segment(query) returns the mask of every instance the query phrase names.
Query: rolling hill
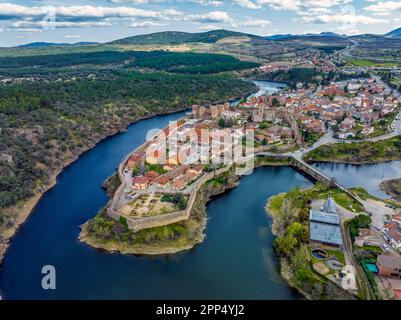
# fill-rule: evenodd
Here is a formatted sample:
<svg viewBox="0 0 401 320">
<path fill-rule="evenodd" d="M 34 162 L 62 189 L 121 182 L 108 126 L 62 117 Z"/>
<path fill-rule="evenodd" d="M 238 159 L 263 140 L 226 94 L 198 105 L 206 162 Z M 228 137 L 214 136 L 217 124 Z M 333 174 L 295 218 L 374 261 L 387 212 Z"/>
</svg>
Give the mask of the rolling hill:
<svg viewBox="0 0 401 320">
<path fill-rule="evenodd" d="M 322 32 L 321 33 L 317 33 L 297 34 L 279 34 L 266 37 L 265 38 L 265 39 L 272 40 L 276 40 L 292 38 L 312 37 L 326 37 L 341 38 L 345 38 L 348 36 L 339 34 L 332 32 Z"/>
<path fill-rule="evenodd" d="M 385 36 L 392 37 L 401 37 L 401 27 L 399 28 L 398 28 L 386 34 Z"/>
<path fill-rule="evenodd" d="M 238 32 L 223 30 L 214 30 L 210 31 L 201 33 L 192 33 L 172 31 L 161 32 L 149 34 L 141 35 L 134 36 L 113 41 L 108 44 L 117 45 L 143 45 L 166 44 L 174 44 L 193 43 L 197 42 L 202 43 L 215 43 L 220 40 L 229 37 L 242 37 L 244 36 L 252 38 L 262 38 L 257 36 Z"/>
<path fill-rule="evenodd" d="M 51 47 L 70 46 L 77 46 L 92 45 L 99 44 L 96 42 L 79 42 L 71 44 L 72 43 L 59 43 L 41 42 L 34 42 L 30 43 L 18 46 L 18 47 L 25 48 L 30 48 L 47 47 Z"/>
</svg>

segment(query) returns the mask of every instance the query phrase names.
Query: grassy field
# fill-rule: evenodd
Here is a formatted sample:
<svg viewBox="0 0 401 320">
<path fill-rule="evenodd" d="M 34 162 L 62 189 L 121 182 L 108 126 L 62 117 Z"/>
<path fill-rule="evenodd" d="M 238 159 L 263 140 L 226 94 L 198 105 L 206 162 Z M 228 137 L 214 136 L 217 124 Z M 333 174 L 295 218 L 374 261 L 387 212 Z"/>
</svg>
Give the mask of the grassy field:
<svg viewBox="0 0 401 320">
<path fill-rule="evenodd" d="M 398 136 L 393 138 L 376 142 L 347 143 L 327 145 L 322 146 L 310 152 L 304 156 L 304 160 L 310 162 L 329 162 L 352 163 L 356 164 L 377 163 L 401 159 L 401 137 Z"/>
<path fill-rule="evenodd" d="M 368 67 L 390 67 L 397 66 L 400 64 L 393 62 L 380 62 L 371 60 L 359 59 L 351 59 L 347 60 L 347 62 L 355 66 Z"/>
<path fill-rule="evenodd" d="M 358 202 L 353 199 L 347 194 L 343 192 L 338 189 L 330 189 L 326 191 L 322 191 L 317 195 L 319 199 L 326 199 L 330 196 L 334 199 L 337 204 L 346 209 L 355 212 L 364 212 L 363 208 Z"/>
</svg>

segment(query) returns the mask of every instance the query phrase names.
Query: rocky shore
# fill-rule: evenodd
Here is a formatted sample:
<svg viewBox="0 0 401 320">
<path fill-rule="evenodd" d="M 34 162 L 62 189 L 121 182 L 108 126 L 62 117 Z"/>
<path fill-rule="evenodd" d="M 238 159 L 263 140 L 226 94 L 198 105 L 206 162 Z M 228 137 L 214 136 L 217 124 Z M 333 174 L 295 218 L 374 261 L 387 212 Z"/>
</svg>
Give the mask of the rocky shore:
<svg viewBox="0 0 401 320">
<path fill-rule="evenodd" d="M 391 196 L 394 201 L 401 203 L 401 179 L 393 179 L 384 181 L 380 184 L 380 188 L 384 191 L 390 196 Z"/>
<path fill-rule="evenodd" d="M 236 187 L 239 179 L 232 169 L 225 174 L 225 183 L 218 183 L 215 178 L 207 181 L 200 189 L 197 195 L 188 220 L 170 225 L 162 227 L 147 229 L 135 233 L 129 230 L 119 222 L 108 217 L 104 209 L 93 219 L 83 225 L 79 237 L 80 241 L 95 248 L 104 250 L 108 252 L 119 252 L 123 254 L 148 255 L 158 255 L 173 254 L 182 251 L 188 250 L 203 242 L 205 236 L 206 222 L 207 224 L 206 204 L 214 197 Z M 109 225 L 111 231 L 109 234 L 99 232 L 99 226 Z M 111 183 L 105 183 L 108 195 L 113 195 L 108 188 Z"/>
<path fill-rule="evenodd" d="M 125 254 L 150 255 L 156 255 L 171 254 L 190 249 L 204 241 L 207 218 L 206 209 L 206 205 L 212 198 L 238 186 L 240 177 L 236 175 L 234 167 L 228 171 L 221 174 L 208 181 L 202 186 L 198 192 L 188 220 L 162 227 L 147 229 L 134 233 L 126 228 L 121 223 L 109 218 L 104 207 L 95 218 L 82 225 L 79 240 L 95 248 L 104 250 L 110 252 L 119 252 Z M 289 161 L 288 157 L 258 157 L 255 161 L 255 168 L 266 166 L 289 166 Z M 107 179 L 103 186 L 111 199 L 118 186 L 115 181 L 118 175 L 116 174 Z M 103 227 L 101 232 L 98 231 L 106 224 L 110 228 L 109 233 L 105 233 Z M 159 235 L 164 233 L 164 237 Z"/>
</svg>

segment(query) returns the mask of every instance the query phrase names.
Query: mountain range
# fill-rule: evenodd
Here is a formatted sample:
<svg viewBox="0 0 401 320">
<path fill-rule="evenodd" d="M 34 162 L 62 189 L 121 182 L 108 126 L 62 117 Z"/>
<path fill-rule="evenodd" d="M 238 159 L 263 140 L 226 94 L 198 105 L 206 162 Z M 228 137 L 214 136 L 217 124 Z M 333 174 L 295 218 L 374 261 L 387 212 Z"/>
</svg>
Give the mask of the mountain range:
<svg viewBox="0 0 401 320">
<path fill-rule="evenodd" d="M 398 28 L 386 34 L 386 36 L 393 37 L 401 37 L 401 27 L 399 28 Z"/>
<path fill-rule="evenodd" d="M 245 33 L 226 30 L 213 30 L 207 32 L 195 33 L 172 31 L 159 32 L 155 33 L 139 35 L 129 37 L 112 41 L 107 44 L 116 45 L 167 45 L 169 44 L 174 45 L 188 43 L 208 43 L 213 44 L 225 38 L 234 37 L 246 37 L 256 41 L 261 40 L 280 41 L 301 39 L 306 38 L 315 39 L 319 37 L 329 39 L 347 40 L 349 36 L 332 32 L 323 32 L 316 34 L 311 33 L 303 34 L 280 34 L 264 37 Z M 80 42 L 72 44 L 66 43 L 32 42 L 18 47 L 40 47 L 92 45 L 99 43 L 93 42 Z M 401 28 L 399 28 L 382 35 L 359 35 L 356 37 L 381 37 L 396 38 L 401 37 Z"/>
</svg>

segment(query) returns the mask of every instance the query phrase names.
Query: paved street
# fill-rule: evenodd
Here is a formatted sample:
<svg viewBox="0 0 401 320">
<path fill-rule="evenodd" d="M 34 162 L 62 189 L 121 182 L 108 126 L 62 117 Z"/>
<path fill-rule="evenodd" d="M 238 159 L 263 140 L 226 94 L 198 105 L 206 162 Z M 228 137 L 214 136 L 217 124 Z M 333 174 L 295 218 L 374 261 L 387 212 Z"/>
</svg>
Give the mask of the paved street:
<svg viewBox="0 0 401 320">
<path fill-rule="evenodd" d="M 384 203 L 371 199 L 367 199 L 369 200 L 361 200 L 366 212 L 372 214 L 372 225 L 379 230 L 381 230 L 384 226 L 384 219 L 386 215 L 391 215 L 395 213 L 394 209 L 393 209 L 386 207 Z"/>
</svg>

